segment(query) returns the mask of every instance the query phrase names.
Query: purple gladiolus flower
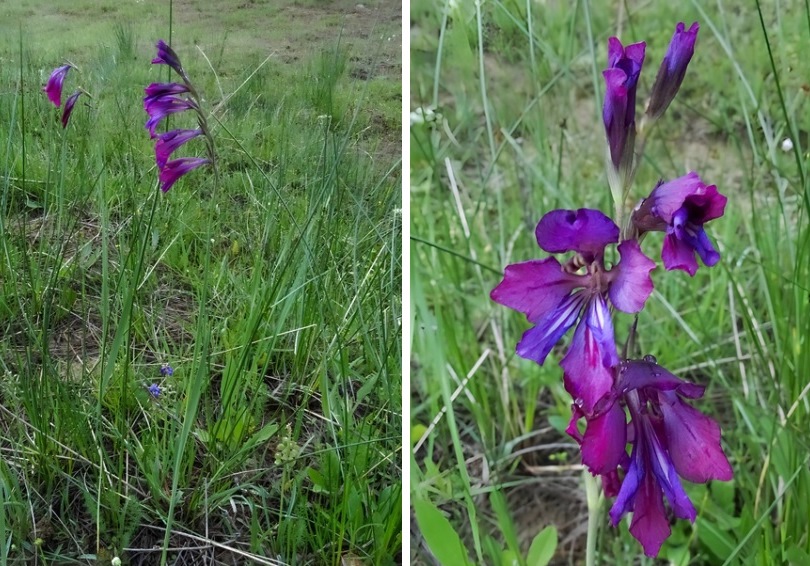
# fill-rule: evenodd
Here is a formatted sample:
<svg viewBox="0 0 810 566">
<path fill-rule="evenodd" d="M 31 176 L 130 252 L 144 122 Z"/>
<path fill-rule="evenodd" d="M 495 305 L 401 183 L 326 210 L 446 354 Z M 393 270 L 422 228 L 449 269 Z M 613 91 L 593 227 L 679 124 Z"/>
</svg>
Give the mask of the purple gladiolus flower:
<svg viewBox="0 0 810 566">
<path fill-rule="evenodd" d="M 173 374 L 173 368 L 167 363 L 163 363 L 160 368 L 160 375 L 165 377 L 168 376 L 172 376 Z"/>
<path fill-rule="evenodd" d="M 684 176 L 658 185 L 633 213 L 633 222 L 640 233 L 648 231 L 662 231 L 666 232 L 662 253 L 662 259 L 666 270 L 680 269 L 694 276 L 698 268 L 695 252 L 706 266 L 713 266 L 719 261 L 720 257 L 702 227 L 707 222 L 723 215 L 727 198 L 718 192 L 716 186 L 704 184 L 697 173 L 691 172 Z"/>
<path fill-rule="evenodd" d="M 61 107 L 61 102 L 63 83 L 68 72 L 72 66 L 67 64 L 53 70 L 43 90 L 47 95 L 48 99 L 57 107 Z"/>
<path fill-rule="evenodd" d="M 646 113 L 651 119 L 657 119 L 663 114 L 677 93 L 682 83 L 689 63 L 694 53 L 694 49 L 700 25 L 695 21 L 689 29 L 685 31 L 685 23 L 677 23 L 676 29 L 658 72 L 651 94 Z"/>
<path fill-rule="evenodd" d="M 172 152 L 185 143 L 194 138 L 202 135 L 202 130 L 198 129 L 191 130 L 189 129 L 176 129 L 158 135 L 155 147 L 155 153 L 157 166 L 162 169 L 166 164 Z"/>
<path fill-rule="evenodd" d="M 147 97 L 144 101 L 144 106 L 146 111 L 150 117 L 145 125 L 152 138 L 156 137 L 155 129 L 160 121 L 165 117 L 171 114 L 180 112 L 191 109 L 196 109 L 197 105 L 192 101 L 174 96 L 167 95 L 158 97 L 151 98 Z"/>
<path fill-rule="evenodd" d="M 608 67 L 603 73 L 606 83 L 606 93 L 603 108 L 603 117 L 612 163 L 616 169 L 625 168 L 632 162 L 635 133 L 635 118 L 636 90 L 645 55 L 646 44 L 642 42 L 623 47 L 619 39 L 610 37 L 608 47 Z"/>
<path fill-rule="evenodd" d="M 149 106 L 159 99 L 166 97 L 176 96 L 181 94 L 188 93 L 189 89 L 186 85 L 178 83 L 152 83 L 144 89 L 146 95 L 144 99 L 144 110 L 148 112 Z"/>
<path fill-rule="evenodd" d="M 609 269 L 604 265 L 604 248 L 619 241 L 619 228 L 606 216 L 596 209 L 553 210 L 544 216 L 536 227 L 537 244 L 548 253 L 576 252 L 576 256 L 563 265 L 554 258 L 528 261 L 507 266 L 503 280 L 491 293 L 492 300 L 524 313 L 535 326 L 526 331 L 517 346 L 518 355 L 542 364 L 555 343 L 579 320 L 570 349 L 561 362 L 564 372 L 565 386 L 585 413 L 590 413 L 598 400 L 610 391 L 613 381 L 612 367 L 619 363 L 614 338 L 608 300 L 618 309 L 630 313 L 640 311 L 653 288 L 650 272 L 656 264 L 644 255 L 636 241 L 625 241 L 618 245 L 621 260 Z"/>
<path fill-rule="evenodd" d="M 630 360 L 618 365 L 616 383 L 610 395 L 602 399 L 593 416 L 589 417 L 584 435 L 576 429 L 576 421 L 584 414 L 576 408 L 567 432 L 581 444 L 582 460 L 592 473 L 603 475 L 609 496 L 618 495 L 610 512 L 611 522 L 615 527 L 626 512 L 634 512 L 629 531 L 641 543 L 647 556 L 656 556 L 663 542 L 671 533 L 663 501 L 665 495 L 675 515 L 694 522 L 696 511 L 681 485 L 679 476 L 691 482 L 702 483 L 713 479 L 727 481 L 732 478 L 733 472 L 720 444 L 720 429 L 716 422 L 688 405 L 684 400 L 701 398 L 705 388 L 682 380 L 655 363 L 655 359 L 649 356 L 643 360 Z M 616 470 L 619 465 L 627 471 L 617 494 L 615 487 Z M 629 432 L 623 405 L 627 405 L 631 418 Z M 627 457 L 626 448 L 628 438 L 633 445 L 631 455 Z"/>
<path fill-rule="evenodd" d="M 169 66 L 182 77 L 184 73 L 179 58 L 172 48 L 161 39 L 156 43 L 157 51 L 157 56 L 152 61 L 153 64 L 165 64 Z"/>
<path fill-rule="evenodd" d="M 67 99 L 65 105 L 61 119 L 62 124 L 64 129 L 66 128 L 71 114 L 74 108 L 76 102 L 78 98 L 82 91 L 76 91 Z"/>
<path fill-rule="evenodd" d="M 187 173 L 197 168 L 210 162 L 210 160 L 205 158 L 196 158 L 187 157 L 180 158 L 167 162 L 165 166 L 160 170 L 160 174 L 161 190 L 166 193 L 178 179 Z"/>
</svg>

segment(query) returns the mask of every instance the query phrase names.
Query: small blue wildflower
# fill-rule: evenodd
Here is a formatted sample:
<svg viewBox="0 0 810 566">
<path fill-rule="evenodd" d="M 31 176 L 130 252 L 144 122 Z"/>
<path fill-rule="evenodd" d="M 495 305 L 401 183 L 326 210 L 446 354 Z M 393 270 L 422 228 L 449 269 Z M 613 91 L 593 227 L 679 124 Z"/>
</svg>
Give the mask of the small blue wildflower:
<svg viewBox="0 0 810 566">
<path fill-rule="evenodd" d="M 155 383 L 152 383 L 148 388 L 149 393 L 155 398 L 159 397 L 161 390 L 159 386 Z"/>
<path fill-rule="evenodd" d="M 172 376 L 174 371 L 172 367 L 167 363 L 163 363 L 161 366 L 160 371 L 160 375 L 165 377 L 168 376 Z"/>
</svg>

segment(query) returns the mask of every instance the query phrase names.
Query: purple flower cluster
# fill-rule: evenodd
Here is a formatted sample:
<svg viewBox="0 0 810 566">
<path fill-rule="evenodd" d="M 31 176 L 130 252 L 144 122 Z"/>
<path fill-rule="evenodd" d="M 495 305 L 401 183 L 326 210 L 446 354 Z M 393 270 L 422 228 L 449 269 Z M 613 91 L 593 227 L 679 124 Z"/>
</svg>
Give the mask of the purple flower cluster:
<svg viewBox="0 0 810 566">
<path fill-rule="evenodd" d="M 716 422 L 690 406 L 688 400 L 702 398 L 704 387 L 681 380 L 656 363 L 655 358 L 621 359 L 617 350 L 612 320 L 613 309 L 628 313 L 640 313 L 653 290 L 651 274 L 657 264 L 640 249 L 646 232 L 664 232 L 661 260 L 666 270 L 682 270 L 693 276 L 698 268 L 697 256 L 707 267 L 717 264 L 721 257 L 704 231 L 704 224 L 723 215 L 727 199 L 712 185 L 706 185 L 696 172 L 657 185 L 629 216 L 623 229 L 597 209 L 555 210 L 543 215 L 534 232 L 540 248 L 550 254 L 570 254 L 562 262 L 554 257 L 507 265 L 502 281 L 490 293 L 494 301 L 525 314 L 532 327 L 525 332 L 516 347 L 517 354 L 542 365 L 554 346 L 573 327 L 573 338 L 561 362 L 566 390 L 573 397 L 573 414 L 567 432 L 580 444 L 583 462 L 592 473 L 602 477 L 605 494 L 616 498 L 609 516 L 614 527 L 628 511 L 633 513 L 629 531 L 640 541 L 646 554 L 654 557 L 671 532 L 664 497 L 676 517 L 695 521 L 696 511 L 683 489 L 680 477 L 693 482 L 732 479 L 733 472 L 720 444 L 720 429 Z M 643 64 L 645 45 L 640 43 L 623 47 L 617 38 L 609 39 L 608 69 L 603 72 L 608 85 L 603 114 L 612 168 L 626 170 L 632 160 L 635 119 L 636 87 Z M 659 118 L 678 91 L 694 49 L 698 26 L 695 22 L 687 32 L 681 22 L 677 28 L 653 89 L 646 115 L 652 119 Z M 605 253 L 613 245 L 617 253 Z"/>
<path fill-rule="evenodd" d="M 145 88 L 144 108 L 149 117 L 145 125 L 152 139 L 156 139 L 155 148 L 155 155 L 162 191 L 167 192 L 179 178 L 197 168 L 213 162 L 213 154 L 205 118 L 200 109 L 197 93 L 183 68 L 177 55 L 162 39 L 157 42 L 157 56 L 152 60 L 152 64 L 166 64 L 181 78 L 182 83 L 153 83 Z M 172 114 L 183 112 L 188 110 L 193 111 L 197 117 L 199 129 L 176 129 L 158 134 L 156 129 L 161 120 Z M 207 139 L 208 158 L 184 157 L 169 161 L 172 153 L 187 142 L 202 135 Z"/>
<path fill-rule="evenodd" d="M 49 100 L 58 108 L 62 106 L 62 93 L 64 81 L 68 73 L 73 66 L 69 64 L 65 64 L 53 70 L 46 84 L 42 89 L 46 94 Z M 61 118 L 63 128 L 66 128 L 70 117 L 77 101 L 82 91 L 77 89 L 74 93 L 69 96 L 65 103 Z"/>
<path fill-rule="evenodd" d="M 174 370 L 172 366 L 168 363 L 162 363 L 159 370 L 160 377 L 169 377 L 173 376 Z M 160 396 L 163 390 L 157 383 L 151 383 L 147 388 L 152 397 L 156 399 Z"/>
</svg>

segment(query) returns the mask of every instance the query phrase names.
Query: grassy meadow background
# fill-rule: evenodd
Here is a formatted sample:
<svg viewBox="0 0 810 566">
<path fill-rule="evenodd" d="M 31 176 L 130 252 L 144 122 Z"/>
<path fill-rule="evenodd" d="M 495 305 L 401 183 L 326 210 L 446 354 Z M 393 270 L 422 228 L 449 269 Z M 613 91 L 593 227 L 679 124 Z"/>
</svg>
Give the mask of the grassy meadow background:
<svg viewBox="0 0 810 566">
<path fill-rule="evenodd" d="M 624 44 L 647 41 L 647 55 L 639 86 L 639 105 L 644 103 L 677 22 L 700 21 L 697 47 L 679 95 L 648 141 L 632 198 L 647 196 L 659 178 L 670 179 L 694 170 L 730 198 L 724 216 L 707 227 L 723 258 L 718 267 L 700 269 L 694 279 L 682 272 L 653 271 L 655 291 L 639 319 L 637 346 L 677 375 L 707 386 L 707 394 L 697 405 L 721 423 L 724 447 L 735 472 L 734 482 L 686 487 L 698 511 L 697 522 L 677 521 L 657 560 L 646 559 L 624 521 L 615 529 L 608 525 L 609 501 L 602 502 L 596 564 L 810 565 L 810 433 L 810 255 L 808 159 L 810 76 L 810 7 L 796 2 L 579 2 L 490 0 L 485 2 L 413 0 L 411 50 L 411 210 L 412 392 L 410 426 L 412 445 L 411 498 L 415 510 L 411 557 L 416 564 L 582 564 L 589 516 L 577 446 L 563 431 L 570 416 L 570 398 L 563 388 L 559 346 L 542 367 L 514 355 L 515 344 L 528 326 L 524 316 L 493 303 L 488 297 L 507 264 L 545 256 L 535 242 L 534 225 L 550 209 L 590 207 L 612 212 L 604 165 L 605 142 L 601 108 L 608 36 L 618 35 Z M 618 340 L 623 340 L 633 319 L 623 314 L 615 322 Z M 662 238 L 648 238 L 643 249 L 658 261 Z"/>
<path fill-rule="evenodd" d="M 388 1 L 174 2 L 152 0 L 52 2 L 13 0 L 0 4 L 0 504 L 0 564 L 146 564 L 391 564 L 401 560 L 401 136 L 401 5 Z M 158 188 L 153 145 L 144 127 L 143 90 L 149 83 L 171 81 L 168 67 L 150 65 L 158 38 L 171 43 L 202 96 L 217 145 L 219 182 L 208 167 L 191 172 L 164 195 Z M 85 89 L 65 130 L 41 89 L 52 69 L 68 61 L 77 67 L 66 76 L 63 99 L 80 86 Z M 201 155 L 205 147 L 198 139 L 175 155 Z M 192 116 L 173 115 L 169 127 L 192 127 Z M 154 383 L 163 390 L 156 399 L 146 389 Z M 171 364 L 174 375 L 161 376 L 161 364 Z"/>
</svg>

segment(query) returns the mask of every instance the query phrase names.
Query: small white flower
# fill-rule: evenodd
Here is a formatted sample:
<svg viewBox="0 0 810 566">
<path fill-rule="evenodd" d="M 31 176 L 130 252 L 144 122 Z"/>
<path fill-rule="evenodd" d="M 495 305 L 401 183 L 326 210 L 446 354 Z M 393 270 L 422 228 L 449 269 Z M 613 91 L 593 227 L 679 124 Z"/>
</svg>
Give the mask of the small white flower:
<svg viewBox="0 0 810 566">
<path fill-rule="evenodd" d="M 783 152 L 789 152 L 793 149 L 794 145 L 791 139 L 789 138 L 784 138 L 781 144 L 781 148 Z"/>
<path fill-rule="evenodd" d="M 433 108 L 429 107 L 426 108 L 418 107 L 410 114 L 410 125 L 419 125 L 427 123 L 435 122 L 439 117 Z"/>
<path fill-rule="evenodd" d="M 120 558 L 117 556 L 115 556 L 111 561 L 111 566 L 121 566 L 122 562 Z"/>
</svg>

